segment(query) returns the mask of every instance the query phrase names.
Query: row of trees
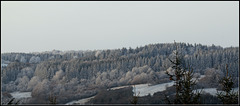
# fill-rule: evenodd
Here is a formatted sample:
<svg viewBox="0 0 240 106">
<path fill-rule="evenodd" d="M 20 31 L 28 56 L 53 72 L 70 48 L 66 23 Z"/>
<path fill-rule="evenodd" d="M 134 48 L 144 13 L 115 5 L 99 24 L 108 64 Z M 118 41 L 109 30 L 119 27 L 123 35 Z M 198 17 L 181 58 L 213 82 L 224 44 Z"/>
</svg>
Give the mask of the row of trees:
<svg viewBox="0 0 240 106">
<path fill-rule="evenodd" d="M 103 62 L 109 61 L 122 60 L 118 64 L 112 63 L 107 62 L 108 66 L 107 69 L 117 68 L 113 66 L 120 66 L 122 61 L 131 67 L 138 67 L 146 65 L 150 66 L 154 70 L 158 71 L 161 70 L 165 70 L 170 67 L 170 63 L 167 58 L 167 56 L 172 55 L 174 48 L 174 44 L 168 43 L 166 44 L 152 44 L 141 47 L 137 47 L 136 49 L 129 48 L 129 49 L 124 48 L 120 49 L 110 50 L 106 50 L 84 51 L 73 51 L 63 52 L 55 50 L 51 52 L 35 53 L 5 53 L 1 54 L 3 60 L 10 61 L 12 62 L 17 61 L 29 63 L 37 63 L 41 61 L 46 61 L 54 59 L 63 59 L 60 61 L 66 60 L 68 61 L 75 58 L 80 59 L 79 61 L 89 61 L 91 62 L 95 60 L 107 60 Z M 212 68 L 223 70 L 225 69 L 225 64 L 229 64 L 229 70 L 238 70 L 238 57 L 239 51 L 238 47 L 223 48 L 215 45 L 209 46 L 198 44 L 193 45 L 184 43 L 177 43 L 181 48 L 179 49 L 182 53 L 185 63 L 191 63 L 195 71 L 199 71 L 202 74 L 204 74 L 203 70 L 207 67 Z M 234 71 L 233 75 L 238 75 L 238 73 Z M 126 61 L 124 61 L 125 57 L 131 64 Z"/>
</svg>

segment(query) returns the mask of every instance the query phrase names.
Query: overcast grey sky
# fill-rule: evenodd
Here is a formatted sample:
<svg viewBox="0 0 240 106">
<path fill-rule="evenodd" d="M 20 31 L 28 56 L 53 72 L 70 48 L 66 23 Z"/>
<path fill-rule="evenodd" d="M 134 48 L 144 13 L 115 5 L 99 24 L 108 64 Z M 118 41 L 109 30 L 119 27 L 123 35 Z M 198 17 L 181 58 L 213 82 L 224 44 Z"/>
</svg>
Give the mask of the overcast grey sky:
<svg viewBox="0 0 240 106">
<path fill-rule="evenodd" d="M 94 1 L 86 2 L 76 1 L 66 2 L 68 1 L 57 2 L 51 1 L 13 2 L 1 2 L 1 53 L 8 52 L 35 52 L 50 51 L 54 49 L 59 50 L 80 50 L 115 49 L 124 47 L 128 48 L 130 47 L 134 48 L 148 44 L 161 43 L 166 43 L 181 42 L 192 43 L 190 44 L 199 43 L 206 45 L 219 45 L 223 47 L 238 46 L 239 44 L 239 1 L 232 1 L 226 2 L 216 1 L 187 2 L 183 1 L 179 2 L 173 1 L 168 2 L 162 1 L 110 1 L 112 2 L 102 1 L 98 2 Z"/>
</svg>

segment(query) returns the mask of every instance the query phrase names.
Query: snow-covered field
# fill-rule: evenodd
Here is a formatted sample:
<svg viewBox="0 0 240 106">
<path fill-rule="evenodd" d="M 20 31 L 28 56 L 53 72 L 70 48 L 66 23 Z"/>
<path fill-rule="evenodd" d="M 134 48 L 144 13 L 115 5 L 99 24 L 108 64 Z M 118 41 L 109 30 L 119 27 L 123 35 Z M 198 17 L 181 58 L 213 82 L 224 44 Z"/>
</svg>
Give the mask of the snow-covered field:
<svg viewBox="0 0 240 106">
<path fill-rule="evenodd" d="M 166 90 L 166 86 L 167 87 L 173 86 L 174 82 L 173 81 L 171 82 L 165 83 L 154 85 L 146 84 L 142 84 L 132 85 L 122 86 L 110 88 L 110 90 L 114 90 L 128 87 L 134 87 L 137 89 L 133 89 L 133 92 L 137 94 L 139 96 L 147 96 L 148 94 L 153 95 L 154 93 Z"/>
<path fill-rule="evenodd" d="M 174 84 L 173 80 L 172 82 L 164 83 L 155 85 L 143 84 L 139 84 L 135 85 L 136 91 L 133 89 L 133 92 L 137 94 L 137 95 L 141 97 L 142 96 L 147 96 L 149 94 L 152 96 L 154 93 L 159 92 L 166 90 L 166 87 L 169 87 L 174 85 Z M 134 85 L 130 85 L 126 86 L 122 86 L 110 88 L 110 90 L 114 90 L 123 88 L 131 86 L 132 87 L 134 87 Z M 201 75 L 200 78 L 197 79 L 200 80 L 200 79 L 205 77 L 205 75 Z M 210 88 L 209 91 L 211 90 Z"/>
<path fill-rule="evenodd" d="M 133 92 L 137 94 L 139 93 L 140 98 L 142 96 L 147 96 L 149 94 L 152 96 L 154 93 L 159 92 L 166 90 L 166 87 L 169 87 L 174 85 L 174 84 L 173 80 L 172 82 L 165 83 L 154 85 L 150 85 L 150 86 L 147 84 L 141 84 L 135 85 L 136 89 L 136 93 L 134 89 L 133 88 Z M 205 75 L 201 75 L 199 79 L 198 77 L 198 80 L 205 77 Z"/>
<path fill-rule="evenodd" d="M 114 90 L 124 88 L 131 86 L 134 87 L 135 85 L 136 91 L 136 92 L 140 92 L 139 95 L 140 96 L 147 96 L 149 94 L 153 95 L 154 93 L 166 90 L 166 86 L 167 87 L 173 86 L 174 82 L 172 81 L 173 82 L 159 84 L 155 85 L 144 84 L 130 85 L 124 86 L 114 87 L 107 90 Z M 84 104 L 90 100 L 91 99 L 95 97 L 96 96 L 93 96 L 91 97 L 78 100 L 76 100 L 66 103 L 66 105 L 71 105 L 75 103 L 76 104 Z M 135 92 L 134 88 L 133 91 L 134 92 Z"/>
<path fill-rule="evenodd" d="M 204 88 L 202 92 L 203 93 L 208 93 L 214 96 L 216 96 L 217 92 L 217 88 Z M 234 93 L 235 92 L 238 92 L 239 91 L 239 87 L 235 88 L 233 88 Z M 197 89 L 197 91 L 201 91 L 201 89 Z M 223 91 L 218 91 L 219 93 Z M 196 90 L 193 91 L 196 92 Z"/>
<path fill-rule="evenodd" d="M 80 105 L 78 104 L 82 105 L 89 101 L 91 99 L 95 97 L 96 96 L 92 96 L 92 97 L 81 99 L 77 101 L 77 100 L 72 101 L 65 104 L 66 105 L 70 105 L 76 104 Z"/>
<path fill-rule="evenodd" d="M 28 98 L 32 97 L 31 94 L 31 92 L 12 92 L 14 93 L 10 93 L 13 98 L 19 99 L 24 98 Z"/>
<path fill-rule="evenodd" d="M 141 84 L 135 85 L 136 90 L 134 89 L 133 88 L 133 92 L 137 94 L 137 95 L 141 97 L 142 96 L 147 96 L 149 94 L 152 96 L 154 93 L 166 90 L 166 87 L 169 87 L 174 85 L 174 84 L 173 80 L 172 82 L 164 83 L 155 85 Z"/>
</svg>

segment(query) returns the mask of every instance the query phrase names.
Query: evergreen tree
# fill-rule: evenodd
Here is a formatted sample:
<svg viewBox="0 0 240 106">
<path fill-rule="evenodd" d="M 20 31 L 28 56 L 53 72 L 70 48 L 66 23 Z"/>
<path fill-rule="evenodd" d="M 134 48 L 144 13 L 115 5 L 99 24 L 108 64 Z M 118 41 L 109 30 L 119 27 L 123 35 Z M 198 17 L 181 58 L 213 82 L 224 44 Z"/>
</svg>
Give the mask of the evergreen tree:
<svg viewBox="0 0 240 106">
<path fill-rule="evenodd" d="M 189 70 L 184 73 L 183 80 L 182 95 L 180 99 L 181 100 L 183 104 L 194 104 L 199 103 L 200 93 L 201 92 L 198 92 L 194 93 L 193 90 L 193 86 L 196 85 L 196 79 L 195 81 L 191 80 L 193 79 L 193 70 L 189 65 Z"/>
<path fill-rule="evenodd" d="M 166 73 L 169 77 L 171 81 L 172 79 L 175 83 L 176 93 L 175 98 L 173 103 L 176 104 L 195 104 L 199 103 L 200 93 L 200 92 L 193 93 L 193 86 L 196 84 L 194 80 L 193 82 L 193 69 L 189 66 L 187 71 L 187 68 L 185 68 L 182 57 L 179 53 L 178 49 L 178 45 L 177 47 L 176 42 L 174 42 L 176 49 L 175 53 L 174 51 L 175 57 L 175 59 L 173 60 L 169 59 L 169 61 L 173 64 L 172 68 L 174 69 L 174 74 L 170 74 L 167 70 Z M 166 99 L 167 103 L 171 103 L 169 99 L 167 98 Z M 168 96 L 164 96 L 166 97 Z"/>
<path fill-rule="evenodd" d="M 217 96 L 223 103 L 224 104 L 238 104 L 238 93 L 234 93 L 234 91 L 231 91 L 233 87 L 234 84 L 232 80 L 232 77 L 228 75 L 228 66 L 226 63 L 226 70 L 227 72 L 225 77 L 224 77 L 219 81 L 222 86 L 223 86 L 222 89 L 224 92 L 225 93 L 221 92 L 219 93 L 218 91 Z"/>
</svg>

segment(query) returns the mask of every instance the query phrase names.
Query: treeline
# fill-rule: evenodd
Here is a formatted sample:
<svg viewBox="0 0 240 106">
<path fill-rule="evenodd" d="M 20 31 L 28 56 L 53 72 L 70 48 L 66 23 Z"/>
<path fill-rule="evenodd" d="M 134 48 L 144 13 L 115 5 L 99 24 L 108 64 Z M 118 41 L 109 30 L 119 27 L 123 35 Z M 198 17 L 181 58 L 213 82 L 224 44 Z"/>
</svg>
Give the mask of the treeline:
<svg viewBox="0 0 240 106">
<path fill-rule="evenodd" d="M 172 56 L 175 48 L 173 43 L 167 43 L 165 44 L 150 44 L 142 47 L 138 47 L 134 49 L 130 48 L 126 48 L 110 50 L 80 51 L 71 51 L 63 52 L 55 50 L 51 52 L 35 53 L 7 53 L 1 54 L 2 63 L 9 63 L 7 67 L 3 67 L 1 70 L 3 86 L 2 90 L 7 92 L 16 91 L 32 91 L 33 98 L 41 98 L 46 101 L 44 98 L 52 92 L 59 97 L 58 100 L 62 102 L 67 101 L 66 97 L 73 99 L 79 97 L 86 97 L 95 94 L 97 89 L 133 84 L 148 83 L 156 84 L 170 81 L 164 72 L 167 70 L 171 70 L 171 64 L 168 59 L 168 58 Z M 179 51 L 184 57 L 184 65 L 191 64 L 195 72 L 203 75 L 215 73 L 220 76 L 225 74 L 225 64 L 229 64 L 229 70 L 234 70 L 230 73 L 234 78 L 238 78 L 239 66 L 239 47 L 235 47 L 223 48 L 215 45 L 209 46 L 198 44 L 177 43 L 180 47 Z M 213 83 L 206 83 L 207 79 L 200 81 L 206 84 L 198 84 L 199 87 L 208 85 L 210 87 L 216 86 L 214 80 L 209 80 Z M 211 79 L 218 78 L 213 75 L 209 75 L 207 78 Z M 71 97 L 68 95 L 76 95 Z M 55 84 L 56 86 L 49 86 Z"/>
</svg>

